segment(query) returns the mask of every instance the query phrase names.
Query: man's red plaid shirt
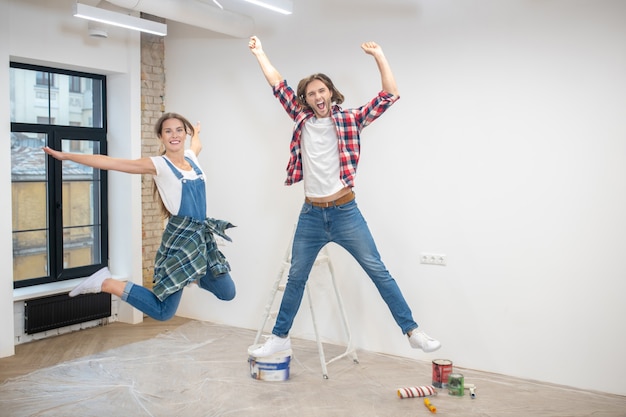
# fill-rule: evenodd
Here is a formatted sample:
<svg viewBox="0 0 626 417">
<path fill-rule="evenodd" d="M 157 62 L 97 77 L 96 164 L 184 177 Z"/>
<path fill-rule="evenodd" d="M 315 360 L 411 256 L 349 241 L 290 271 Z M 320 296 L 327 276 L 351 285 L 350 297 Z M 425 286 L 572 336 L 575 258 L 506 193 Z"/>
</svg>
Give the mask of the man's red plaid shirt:
<svg viewBox="0 0 626 417">
<path fill-rule="evenodd" d="M 385 112 L 385 111 L 400 98 L 382 90 L 378 95 L 365 105 L 357 108 L 344 110 L 338 105 L 333 106 L 331 115 L 336 127 L 338 139 L 341 182 L 348 187 L 353 187 L 360 154 L 360 131 Z M 287 178 L 284 185 L 292 185 L 302 180 L 303 176 L 301 152 L 301 136 L 305 121 L 314 116 L 314 112 L 308 108 L 304 108 L 298 103 L 295 91 L 284 80 L 273 87 L 274 94 L 279 100 L 286 111 L 295 123 L 290 148 L 290 157 L 287 169 Z"/>
</svg>

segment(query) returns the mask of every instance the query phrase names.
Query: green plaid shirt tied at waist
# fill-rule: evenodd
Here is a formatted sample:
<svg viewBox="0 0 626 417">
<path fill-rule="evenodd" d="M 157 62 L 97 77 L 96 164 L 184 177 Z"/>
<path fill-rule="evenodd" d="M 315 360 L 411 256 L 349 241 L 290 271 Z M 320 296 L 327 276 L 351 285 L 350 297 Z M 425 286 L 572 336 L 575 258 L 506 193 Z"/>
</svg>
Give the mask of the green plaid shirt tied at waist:
<svg viewBox="0 0 626 417">
<path fill-rule="evenodd" d="M 233 241 L 225 233 L 226 229 L 236 226 L 226 221 L 209 218 L 198 220 L 191 217 L 171 216 L 164 232 L 161 245 L 156 255 L 155 264 L 153 293 L 162 301 L 172 294 L 180 290 L 190 283 L 203 277 L 209 268 L 214 277 L 230 271 L 230 266 L 225 257 L 218 249 L 214 234 L 218 235 L 228 241 Z"/>
</svg>

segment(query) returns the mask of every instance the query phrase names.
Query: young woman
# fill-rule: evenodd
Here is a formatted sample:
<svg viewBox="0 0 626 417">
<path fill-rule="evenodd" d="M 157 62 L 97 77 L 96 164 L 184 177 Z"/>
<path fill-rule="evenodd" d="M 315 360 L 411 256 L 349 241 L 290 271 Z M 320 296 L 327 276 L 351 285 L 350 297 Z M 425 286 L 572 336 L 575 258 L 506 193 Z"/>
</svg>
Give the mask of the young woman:
<svg viewBox="0 0 626 417">
<path fill-rule="evenodd" d="M 197 158 L 202 148 L 199 137 L 200 125 L 194 126 L 184 117 L 175 113 L 165 113 L 155 125 L 155 132 L 161 143 L 163 155 L 132 160 L 115 158 L 104 155 L 91 155 L 62 152 L 44 146 L 43 151 L 58 160 L 68 160 L 102 170 L 111 170 L 134 174 L 152 174 L 165 218 L 169 218 L 155 262 L 153 291 L 134 283 L 114 280 L 106 267 L 91 275 L 70 292 L 70 296 L 88 293 L 106 292 L 117 296 L 154 319 L 165 321 L 174 316 L 181 299 L 183 287 L 195 280 L 201 288 L 211 292 L 221 300 L 232 300 L 236 295 L 235 285 L 229 273 L 230 267 L 222 253 L 217 248 L 214 233 L 227 240 L 231 240 L 225 233 L 226 229 L 234 226 L 228 222 L 207 217 L 206 208 L 206 194 L 204 176 Z M 191 136 L 189 148 L 185 150 L 186 136 Z"/>
</svg>

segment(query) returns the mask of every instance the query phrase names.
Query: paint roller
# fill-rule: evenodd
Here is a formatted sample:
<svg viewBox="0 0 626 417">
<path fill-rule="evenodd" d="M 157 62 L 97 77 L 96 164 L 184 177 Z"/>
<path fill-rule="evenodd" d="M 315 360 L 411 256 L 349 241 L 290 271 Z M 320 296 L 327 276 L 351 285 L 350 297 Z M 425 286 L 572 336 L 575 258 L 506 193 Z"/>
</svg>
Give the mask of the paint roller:
<svg viewBox="0 0 626 417">
<path fill-rule="evenodd" d="M 399 388 L 397 390 L 397 394 L 399 398 L 404 398 L 425 397 L 431 395 L 436 395 L 435 386 L 429 385 L 431 386 L 415 386 Z"/>
</svg>

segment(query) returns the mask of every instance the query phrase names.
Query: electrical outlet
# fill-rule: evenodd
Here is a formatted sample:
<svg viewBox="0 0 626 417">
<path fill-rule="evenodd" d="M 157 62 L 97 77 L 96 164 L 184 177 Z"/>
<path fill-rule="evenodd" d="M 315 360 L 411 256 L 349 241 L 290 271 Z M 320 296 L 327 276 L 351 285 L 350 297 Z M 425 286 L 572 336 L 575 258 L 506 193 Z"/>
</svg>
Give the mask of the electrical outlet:
<svg viewBox="0 0 626 417">
<path fill-rule="evenodd" d="M 423 264 L 433 265 L 446 266 L 447 262 L 447 258 L 445 254 L 422 253 L 421 252 L 420 259 L 420 263 Z"/>
</svg>

